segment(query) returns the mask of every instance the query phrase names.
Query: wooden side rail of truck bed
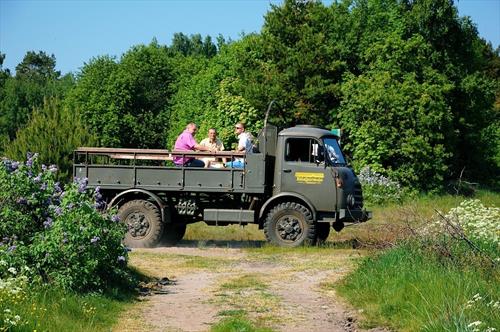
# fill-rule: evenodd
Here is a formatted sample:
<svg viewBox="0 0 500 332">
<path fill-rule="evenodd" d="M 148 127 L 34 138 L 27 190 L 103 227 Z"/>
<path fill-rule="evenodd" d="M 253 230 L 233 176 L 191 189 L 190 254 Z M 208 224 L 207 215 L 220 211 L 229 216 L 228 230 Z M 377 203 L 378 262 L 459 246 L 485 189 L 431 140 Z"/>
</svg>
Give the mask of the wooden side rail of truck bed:
<svg viewBox="0 0 500 332">
<path fill-rule="evenodd" d="M 90 162 L 89 156 L 105 156 L 114 159 L 139 160 L 153 160 L 172 161 L 174 157 L 186 157 L 205 158 L 209 157 L 218 158 L 225 158 L 229 160 L 233 158 L 245 158 L 245 152 L 227 151 L 219 151 L 215 152 L 205 151 L 172 151 L 160 149 L 138 149 L 116 148 L 92 147 L 79 147 L 75 152 L 75 161 L 79 155 L 81 157 L 85 156 L 85 163 Z"/>
</svg>

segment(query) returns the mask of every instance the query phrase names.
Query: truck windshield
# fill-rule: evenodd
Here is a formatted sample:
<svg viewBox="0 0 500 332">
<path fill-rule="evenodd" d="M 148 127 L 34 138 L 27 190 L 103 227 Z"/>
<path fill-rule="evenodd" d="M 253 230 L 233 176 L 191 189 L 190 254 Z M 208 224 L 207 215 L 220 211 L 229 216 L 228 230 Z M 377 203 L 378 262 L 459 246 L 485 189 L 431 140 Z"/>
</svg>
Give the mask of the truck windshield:
<svg viewBox="0 0 500 332">
<path fill-rule="evenodd" d="M 345 160 L 337 140 L 334 138 L 324 138 L 324 143 L 326 152 L 326 156 L 327 162 L 328 162 L 333 165 L 334 164 L 345 164 Z"/>
</svg>

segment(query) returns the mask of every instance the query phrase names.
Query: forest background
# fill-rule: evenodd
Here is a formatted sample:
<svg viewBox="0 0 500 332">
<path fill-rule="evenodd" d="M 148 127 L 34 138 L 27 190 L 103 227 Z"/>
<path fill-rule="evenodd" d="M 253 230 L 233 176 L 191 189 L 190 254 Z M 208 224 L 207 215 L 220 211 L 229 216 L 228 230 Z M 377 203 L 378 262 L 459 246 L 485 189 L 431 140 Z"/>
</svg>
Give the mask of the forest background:
<svg viewBox="0 0 500 332">
<path fill-rule="evenodd" d="M 60 165 L 62 176 L 70 176 L 73 149 L 84 145 L 139 148 L 172 148 L 174 140 L 188 122 L 194 121 L 200 125 L 198 140 L 204 137 L 209 127 L 216 127 L 228 147 L 235 139 L 232 129 L 235 122 L 244 121 L 255 135 L 261 127 L 269 101 L 277 99 L 279 107 L 271 113 L 271 122 L 282 128 L 302 123 L 343 129 L 342 146 L 357 171 L 366 166 L 399 182 L 405 186 L 424 191 L 442 190 L 451 181 L 460 178 L 498 188 L 500 181 L 500 51 L 479 37 L 476 27 L 468 18 L 460 18 L 452 0 L 372 0 L 342 1 L 326 6 L 320 2 L 288 0 L 267 12 L 261 33 L 248 34 L 237 41 L 228 41 L 220 36 L 213 40 L 210 36 L 175 34 L 170 46 L 160 45 L 155 39 L 148 45 L 134 45 L 119 58 L 98 55 L 85 64 L 77 74 L 62 75 L 55 70 L 56 58 L 43 52 L 28 52 L 13 75 L 1 66 L 6 55 L 0 53 L 0 155 L 23 161 L 28 151 L 40 152 L 41 163 Z"/>
</svg>

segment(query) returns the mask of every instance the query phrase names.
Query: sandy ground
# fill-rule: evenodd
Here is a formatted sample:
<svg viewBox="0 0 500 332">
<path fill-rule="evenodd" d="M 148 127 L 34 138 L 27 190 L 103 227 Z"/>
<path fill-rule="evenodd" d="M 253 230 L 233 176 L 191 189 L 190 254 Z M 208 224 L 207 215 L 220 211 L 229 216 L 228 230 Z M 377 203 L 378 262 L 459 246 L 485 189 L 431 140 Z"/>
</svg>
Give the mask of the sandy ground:
<svg viewBox="0 0 500 332">
<path fill-rule="evenodd" d="M 273 330 L 291 332 L 306 332 L 365 331 L 357 327 L 356 319 L 357 312 L 341 301 L 332 290 L 321 289 L 321 282 L 335 282 L 351 270 L 353 265 L 343 263 L 346 258 L 345 251 L 338 255 L 338 268 L 297 269 L 295 265 L 303 264 L 300 259 L 296 262 L 279 262 L 249 258 L 248 253 L 239 248 L 215 248 L 173 247 L 171 248 L 143 249 L 133 251 L 141 257 L 131 260 L 132 265 L 158 278 L 165 276 L 175 279 L 175 284 L 164 286 L 167 294 L 156 294 L 145 296 L 143 300 L 130 308 L 113 331 L 210 331 L 210 326 L 224 318 L 219 315 L 221 311 L 233 309 L 234 302 L 225 304 L 217 290 L 223 282 L 239 276 L 254 275 L 266 281 L 266 291 L 277 300 L 279 304 L 268 310 L 278 317 L 276 321 L 265 324 Z M 226 259 L 231 263 L 226 268 L 218 269 L 181 269 L 176 271 L 171 264 L 176 257 L 199 259 L 207 258 Z M 388 330 L 378 329 L 369 330 L 375 332 Z M 165 270 L 162 269 L 162 258 L 164 260 Z M 148 261 L 148 257 L 154 257 L 154 261 Z M 250 312 L 250 318 L 258 317 L 258 313 L 254 317 Z M 329 260 L 336 259 L 335 253 Z"/>
</svg>

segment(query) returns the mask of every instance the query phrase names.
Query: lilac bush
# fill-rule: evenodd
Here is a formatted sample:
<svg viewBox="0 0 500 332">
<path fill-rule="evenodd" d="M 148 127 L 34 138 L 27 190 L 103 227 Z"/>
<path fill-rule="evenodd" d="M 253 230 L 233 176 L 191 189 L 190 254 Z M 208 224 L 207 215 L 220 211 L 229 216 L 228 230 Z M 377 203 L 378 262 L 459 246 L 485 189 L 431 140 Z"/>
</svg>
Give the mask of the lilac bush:
<svg viewBox="0 0 500 332">
<path fill-rule="evenodd" d="M 30 155 L 25 163 L 3 159 L 0 164 L 0 247 L 0 259 L 14 269 L 27 271 L 26 275 L 32 280 L 57 284 L 64 288 L 79 291 L 98 291 L 103 289 L 111 282 L 127 277 L 126 267 L 127 251 L 121 242 L 126 231 L 124 226 L 113 213 L 105 210 L 106 206 L 98 189 L 94 191 L 88 189 L 86 179 L 80 180 L 65 186 L 64 190 L 56 180 L 57 166 L 38 165 L 37 154 Z M 0 269 L 0 279 L 5 277 Z"/>
<path fill-rule="evenodd" d="M 358 176 L 363 188 L 363 197 L 368 205 L 379 205 L 389 203 L 400 202 L 409 194 L 408 190 L 404 188 L 397 182 L 374 171 L 368 166 L 362 168 Z"/>
</svg>

